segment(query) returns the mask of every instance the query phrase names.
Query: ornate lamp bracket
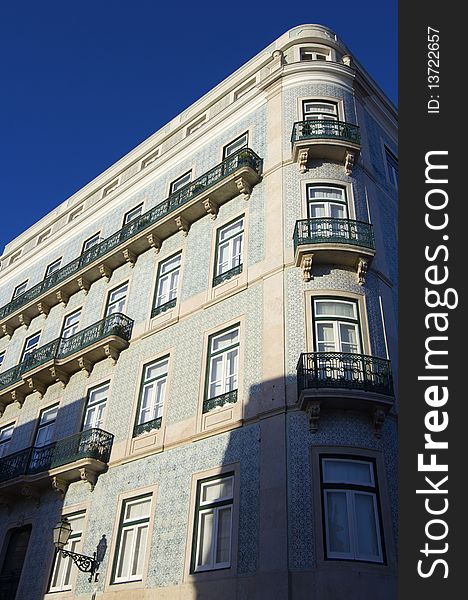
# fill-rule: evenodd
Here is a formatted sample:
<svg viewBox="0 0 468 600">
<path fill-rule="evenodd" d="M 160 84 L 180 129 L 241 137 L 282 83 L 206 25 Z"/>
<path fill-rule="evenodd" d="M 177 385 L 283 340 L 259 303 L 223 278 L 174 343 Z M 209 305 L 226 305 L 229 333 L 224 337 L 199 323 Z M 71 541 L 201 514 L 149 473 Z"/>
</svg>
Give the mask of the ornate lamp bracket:
<svg viewBox="0 0 468 600">
<path fill-rule="evenodd" d="M 87 573 L 90 573 L 88 580 L 91 584 L 92 580 L 97 581 L 97 574 L 98 562 L 96 559 L 96 552 L 94 552 L 92 557 L 72 552 L 62 549 L 56 549 L 56 552 L 61 554 L 63 558 L 69 557 L 73 561 L 80 571 Z"/>
</svg>

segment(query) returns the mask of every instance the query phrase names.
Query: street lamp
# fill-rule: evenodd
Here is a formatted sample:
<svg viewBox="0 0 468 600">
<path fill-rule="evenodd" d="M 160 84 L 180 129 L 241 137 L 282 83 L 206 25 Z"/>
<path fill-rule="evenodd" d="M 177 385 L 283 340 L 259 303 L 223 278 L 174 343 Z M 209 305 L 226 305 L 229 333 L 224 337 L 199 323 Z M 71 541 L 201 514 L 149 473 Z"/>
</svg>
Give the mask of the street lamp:
<svg viewBox="0 0 468 600">
<path fill-rule="evenodd" d="M 66 517 L 62 517 L 60 521 L 53 530 L 53 541 L 56 548 L 56 553 L 60 553 L 64 558 L 69 557 L 82 572 L 90 573 L 88 581 L 92 582 L 98 566 L 98 562 L 96 559 L 96 552 L 94 552 L 92 557 L 64 550 L 64 547 L 67 543 L 72 531 L 71 525 Z"/>
</svg>

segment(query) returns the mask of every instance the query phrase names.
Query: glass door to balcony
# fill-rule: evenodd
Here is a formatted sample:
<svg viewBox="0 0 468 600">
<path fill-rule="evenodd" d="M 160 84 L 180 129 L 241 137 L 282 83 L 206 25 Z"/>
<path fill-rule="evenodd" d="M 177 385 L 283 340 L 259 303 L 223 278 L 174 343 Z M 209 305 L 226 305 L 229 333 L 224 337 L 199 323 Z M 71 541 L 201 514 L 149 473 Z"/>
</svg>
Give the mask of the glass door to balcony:
<svg viewBox="0 0 468 600">
<path fill-rule="evenodd" d="M 313 239 L 320 238 L 329 238 L 334 237 L 340 239 L 349 239 L 349 228 L 347 202 L 344 188 L 329 186 L 316 186 L 314 185 L 307 188 L 308 211 L 309 225 L 309 237 Z"/>
<path fill-rule="evenodd" d="M 58 404 L 42 411 L 40 417 L 30 461 L 30 472 L 38 472 L 48 468 L 51 461 L 54 445 L 52 441 L 58 409 Z"/>
<path fill-rule="evenodd" d="M 303 104 L 303 111 L 304 121 L 307 121 L 303 129 L 303 133 L 308 137 L 332 137 L 336 136 L 338 116 L 338 109 L 336 103 L 324 101 L 305 101 Z"/>
</svg>

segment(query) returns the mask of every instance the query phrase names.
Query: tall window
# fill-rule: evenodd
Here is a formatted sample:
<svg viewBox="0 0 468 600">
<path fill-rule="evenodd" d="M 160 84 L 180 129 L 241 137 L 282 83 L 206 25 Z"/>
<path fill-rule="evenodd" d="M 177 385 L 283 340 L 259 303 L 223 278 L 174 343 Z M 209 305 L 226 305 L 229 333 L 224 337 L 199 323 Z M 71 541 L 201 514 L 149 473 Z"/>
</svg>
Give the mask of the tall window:
<svg viewBox="0 0 468 600">
<path fill-rule="evenodd" d="M 108 397 L 110 383 L 106 382 L 105 384 L 93 388 L 88 391 L 85 414 L 83 424 L 83 430 L 95 428 L 103 429 L 103 427 L 107 401 Z"/>
<path fill-rule="evenodd" d="M 82 252 L 83 253 L 95 246 L 101 241 L 100 232 L 98 232 L 89 238 L 83 243 Z"/>
<path fill-rule="evenodd" d="M 246 132 L 228 144 L 223 148 L 223 160 L 239 150 L 248 146 L 248 133 Z"/>
<path fill-rule="evenodd" d="M 398 160 L 396 156 L 385 146 L 385 151 L 387 166 L 388 175 L 391 183 L 398 189 Z"/>
<path fill-rule="evenodd" d="M 358 560 L 376 562 L 383 562 L 383 555 L 381 537 L 381 528 L 375 476 L 375 466 L 373 462 L 364 460 L 322 456 L 321 461 L 321 470 L 326 546 L 326 558 L 333 559 Z"/>
<path fill-rule="evenodd" d="M 38 472 L 49 465 L 50 454 L 48 446 L 52 442 L 59 405 L 58 404 L 41 411 L 34 443 L 34 448 L 31 455 L 30 464 L 30 468 L 31 472 Z"/>
<path fill-rule="evenodd" d="M 170 195 L 178 191 L 183 187 L 189 183 L 190 183 L 192 174 L 191 170 L 186 173 L 172 182 L 170 185 L 169 195 Z"/>
<path fill-rule="evenodd" d="M 115 313 L 123 313 L 125 307 L 128 289 L 128 281 L 110 292 L 108 296 L 107 304 L 106 308 L 105 317 Z"/>
<path fill-rule="evenodd" d="M 323 120 L 338 120 L 338 111 L 336 103 L 327 101 L 313 100 L 315 101 L 303 101 L 303 110 L 304 120 L 318 121 Z"/>
<path fill-rule="evenodd" d="M 121 516 L 118 535 L 117 550 L 114 562 L 113 575 L 113 583 L 118 583 L 142 580 L 144 567 L 151 506 L 151 494 L 124 501 L 122 508 Z"/>
<path fill-rule="evenodd" d="M 79 309 L 65 317 L 63 324 L 61 336 L 64 340 L 74 335 L 78 331 L 81 314 L 81 309 Z"/>
<path fill-rule="evenodd" d="M 25 362 L 28 358 L 34 351 L 38 346 L 40 338 L 41 332 L 39 332 L 26 339 L 23 350 L 20 362 Z"/>
<path fill-rule="evenodd" d="M 14 429 L 14 423 L 9 425 L 5 426 L 0 429 L 0 458 L 6 455 L 8 451 L 13 433 Z"/>
<path fill-rule="evenodd" d="M 225 475 L 199 481 L 197 488 L 197 496 L 193 548 L 192 571 L 204 571 L 231 567 L 232 523 L 234 480 L 234 474 Z"/>
<path fill-rule="evenodd" d="M 28 280 L 26 280 L 20 284 L 15 287 L 12 296 L 12 300 L 19 296 L 25 292 L 27 288 Z"/>
<path fill-rule="evenodd" d="M 131 210 L 124 215 L 123 224 L 124 225 L 125 225 L 134 220 L 138 218 L 142 213 L 143 208 L 143 204 L 141 204 Z"/>
<path fill-rule="evenodd" d="M 204 412 L 216 406 L 224 404 L 223 397 L 227 395 L 231 396 L 233 392 L 237 391 L 238 385 L 238 369 L 240 329 L 238 324 L 229 330 L 210 336 L 209 341 L 207 395 L 204 406 Z M 229 400 L 235 402 L 237 398 L 234 397 Z M 213 402 L 213 399 L 219 399 L 219 402 Z"/>
<path fill-rule="evenodd" d="M 49 588 L 49 592 L 68 591 L 72 589 L 71 580 L 71 576 L 74 568 L 71 558 L 62 556 L 59 551 L 55 556 Z M 82 537 L 85 515 L 85 511 L 66 516 L 72 529 L 69 539 L 64 549 L 71 552 L 79 553 Z"/>
<path fill-rule="evenodd" d="M 213 284 L 216 285 L 242 272 L 243 251 L 244 229 L 244 216 L 235 221 L 219 229 L 217 233 L 216 256 L 215 274 Z"/>
<path fill-rule="evenodd" d="M 159 264 L 156 285 L 155 301 L 152 313 L 152 317 L 176 305 L 178 287 L 181 264 L 181 253 L 179 253 L 163 261 Z"/>
<path fill-rule="evenodd" d="M 60 258 L 49 264 L 46 269 L 45 274 L 45 278 L 46 278 L 51 275 L 55 272 L 59 270 L 61 265 L 62 260 L 62 256 Z"/>
<path fill-rule="evenodd" d="M 164 401 L 166 390 L 169 356 L 144 366 L 139 399 L 137 421 L 134 430 L 135 436 L 148 431 L 159 428 L 161 425 Z"/>
</svg>

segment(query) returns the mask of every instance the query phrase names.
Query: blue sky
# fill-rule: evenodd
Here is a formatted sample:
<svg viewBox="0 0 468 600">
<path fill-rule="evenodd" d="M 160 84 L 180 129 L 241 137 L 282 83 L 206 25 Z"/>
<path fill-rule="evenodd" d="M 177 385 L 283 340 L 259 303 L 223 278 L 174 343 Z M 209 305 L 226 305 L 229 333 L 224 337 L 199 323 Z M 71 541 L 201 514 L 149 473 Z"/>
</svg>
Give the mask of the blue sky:
<svg viewBox="0 0 468 600">
<path fill-rule="evenodd" d="M 26 0 L 20 3 L 4 2 L 0 9 L 0 195 L 1 209 L 0 248 L 75 192 L 209 90 L 289 28 L 304 23 L 321 23 L 334 29 L 391 99 L 397 101 L 397 0 L 335 0 L 324 3 L 271 1 L 237 2 L 215 2 L 211 0 L 192 2 L 165 2 L 154 0 L 81 0 L 77 2 Z"/>
</svg>

